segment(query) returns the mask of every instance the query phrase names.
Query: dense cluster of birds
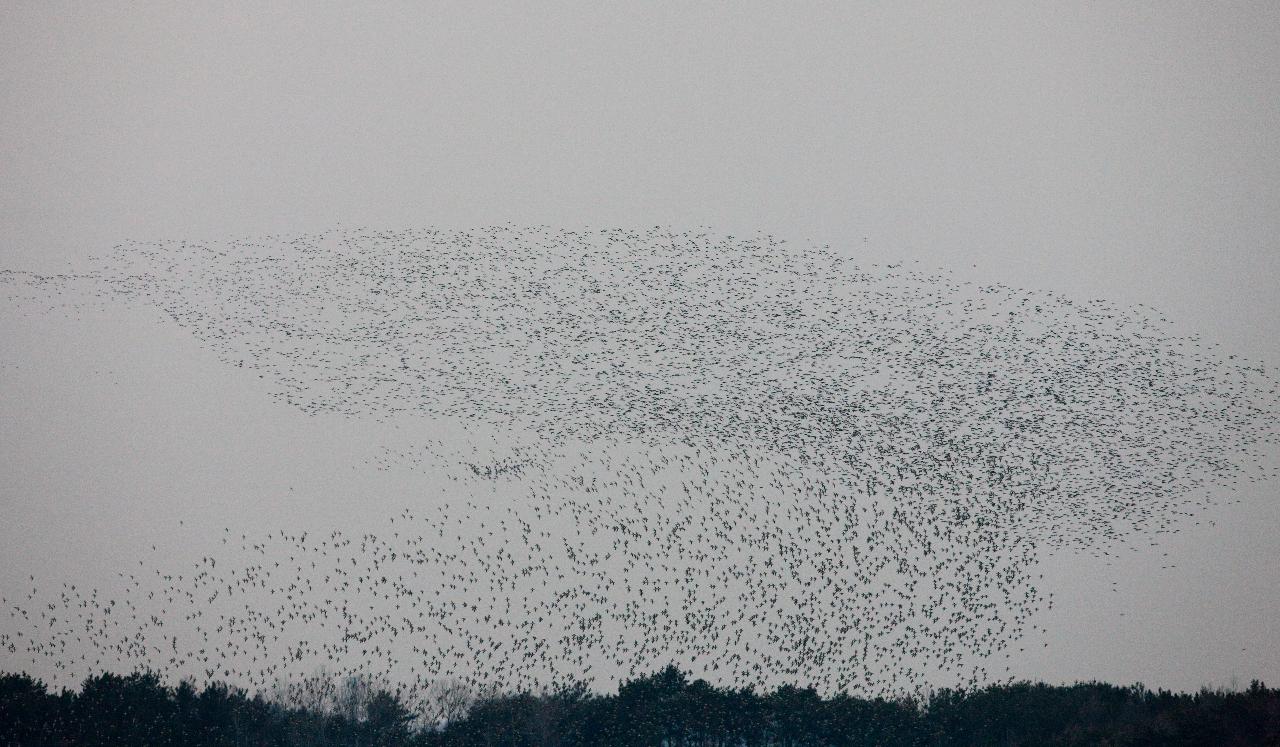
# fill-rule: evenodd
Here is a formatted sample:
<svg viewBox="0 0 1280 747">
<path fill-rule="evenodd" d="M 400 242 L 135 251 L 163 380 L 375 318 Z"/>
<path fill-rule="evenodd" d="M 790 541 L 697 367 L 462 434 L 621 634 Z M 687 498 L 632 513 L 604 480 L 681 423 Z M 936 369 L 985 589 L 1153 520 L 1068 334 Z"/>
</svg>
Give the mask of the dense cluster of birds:
<svg viewBox="0 0 1280 747">
<path fill-rule="evenodd" d="M 1240 482 L 1271 478 L 1267 449 L 1276 442 L 1277 386 L 1267 371 L 1180 335 L 1153 309 L 955 280 L 950 274 L 901 265 L 867 265 L 828 247 L 669 229 L 579 231 L 501 226 L 475 230 L 349 231 L 217 243 L 131 243 L 118 247 L 81 274 L 52 277 L 7 272 L 0 281 L 11 297 L 65 296 L 154 305 L 232 365 L 257 376 L 280 402 L 318 416 L 422 420 L 476 435 L 386 446 L 372 467 L 448 477 L 448 498 L 408 507 L 377 533 L 224 530 L 217 551 L 182 566 L 145 559 L 111 591 L 80 588 L 5 590 L 0 657 L 78 675 L 140 663 L 174 676 L 239 680 L 260 688 L 303 682 L 317 669 L 393 682 L 411 702 L 452 681 L 473 689 L 578 684 L 602 687 L 669 662 L 717 684 L 767 686 L 786 680 L 833 692 L 883 694 L 930 686 L 977 686 L 1006 676 L 1005 658 L 1032 642 L 1036 612 L 1052 601 L 1034 571 L 1045 550 L 1105 553 L 1177 527 Z"/>
</svg>

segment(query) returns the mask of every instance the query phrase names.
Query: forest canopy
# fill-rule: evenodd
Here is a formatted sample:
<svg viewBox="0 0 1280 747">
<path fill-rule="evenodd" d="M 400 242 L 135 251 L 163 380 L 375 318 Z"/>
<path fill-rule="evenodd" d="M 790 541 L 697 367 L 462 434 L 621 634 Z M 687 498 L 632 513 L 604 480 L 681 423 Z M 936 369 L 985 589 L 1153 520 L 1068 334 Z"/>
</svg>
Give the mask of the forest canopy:
<svg viewBox="0 0 1280 747">
<path fill-rule="evenodd" d="M 309 705 L 287 688 L 255 694 L 218 682 L 199 690 L 188 682 L 169 687 L 155 673 L 101 674 L 86 678 L 78 691 L 51 692 L 44 683 L 24 674 L 0 675 L 0 745 L 43 745 L 518 745 L 530 747 L 584 745 L 786 746 L 851 745 L 1280 745 L 1280 691 L 1255 681 L 1244 691 L 1204 689 L 1192 695 L 1090 682 L 1059 686 L 1023 682 L 969 691 L 941 690 L 922 700 L 819 696 L 813 689 L 783 686 L 767 693 L 713 686 L 671 667 L 621 684 L 616 694 L 600 695 L 581 687 L 548 692 L 478 693 L 447 688 L 440 691 L 441 712 L 411 713 L 398 696 L 353 676 L 332 683 L 328 696 L 312 698 Z"/>
</svg>

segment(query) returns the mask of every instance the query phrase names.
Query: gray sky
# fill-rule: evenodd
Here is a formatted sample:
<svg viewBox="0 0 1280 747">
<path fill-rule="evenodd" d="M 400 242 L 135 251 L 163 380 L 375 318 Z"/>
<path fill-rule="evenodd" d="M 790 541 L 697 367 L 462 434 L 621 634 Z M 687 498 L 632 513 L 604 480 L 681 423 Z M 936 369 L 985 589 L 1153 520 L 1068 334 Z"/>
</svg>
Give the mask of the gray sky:
<svg viewBox="0 0 1280 747">
<path fill-rule="evenodd" d="M 871 261 L 913 259 L 975 279 L 1157 307 L 1183 328 L 1268 365 L 1280 364 L 1280 211 L 1280 11 L 1272 3 L 755 5 L 552 5 L 517 11 L 514 4 L 363 5 L 258 3 L 203 5 L 39 2 L 0 6 L 0 267 L 53 273 L 126 239 L 212 239 L 321 230 L 338 224 L 386 227 L 501 223 L 700 226 L 857 246 Z M 95 556 L 130 561 L 117 541 L 166 531 L 172 518 L 203 510 L 214 523 L 251 507 L 285 519 L 299 512 L 287 490 L 321 474 L 362 442 L 362 432 L 324 433 L 238 379 L 157 315 L 29 316 L 8 307 L 0 317 L 0 455 L 3 561 L 12 573 L 93 573 Z M 1028 678 L 1102 678 L 1184 688 L 1256 676 L 1280 682 L 1279 509 L 1272 484 L 1204 517 L 1201 525 L 1112 567 L 1074 556 L 1046 561 L 1046 581 L 1060 605 L 1042 618 L 1052 645 L 1020 665 Z M 316 520 L 349 521 L 340 504 L 331 501 Z"/>
</svg>

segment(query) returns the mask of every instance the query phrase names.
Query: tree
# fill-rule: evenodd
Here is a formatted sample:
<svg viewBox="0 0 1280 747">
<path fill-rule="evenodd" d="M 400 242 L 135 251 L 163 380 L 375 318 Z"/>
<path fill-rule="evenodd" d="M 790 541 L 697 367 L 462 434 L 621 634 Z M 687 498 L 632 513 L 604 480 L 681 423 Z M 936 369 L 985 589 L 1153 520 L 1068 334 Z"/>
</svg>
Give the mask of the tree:
<svg viewBox="0 0 1280 747">
<path fill-rule="evenodd" d="M 44 683 L 25 674 L 8 674 L 0 678 L 0 744 L 27 745 L 49 744 L 52 738 L 50 721 L 57 710 L 57 700 L 50 696 Z"/>
<path fill-rule="evenodd" d="M 406 708 L 396 696 L 384 690 L 378 690 L 369 698 L 365 707 L 367 718 L 366 725 L 375 745 L 381 746 L 402 745 L 409 741 L 409 724 L 414 718 L 414 714 Z"/>
</svg>

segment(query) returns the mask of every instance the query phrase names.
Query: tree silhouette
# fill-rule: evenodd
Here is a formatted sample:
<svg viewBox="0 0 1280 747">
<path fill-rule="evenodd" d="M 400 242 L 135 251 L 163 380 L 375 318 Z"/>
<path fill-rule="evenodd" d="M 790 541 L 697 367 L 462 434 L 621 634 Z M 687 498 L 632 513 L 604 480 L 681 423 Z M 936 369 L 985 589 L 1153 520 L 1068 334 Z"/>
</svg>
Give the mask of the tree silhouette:
<svg viewBox="0 0 1280 747">
<path fill-rule="evenodd" d="M 783 686 L 765 694 L 712 686 L 671 666 L 622 684 L 615 695 L 597 695 L 580 686 L 537 693 L 487 693 L 473 700 L 471 688 L 447 687 L 456 708 L 464 691 L 470 708 L 447 720 L 425 722 L 392 692 L 362 679 L 313 681 L 322 697 L 312 698 L 278 687 L 271 700 L 218 682 L 199 690 L 188 681 L 169 688 L 154 673 L 102 674 L 85 679 L 78 692 L 49 693 L 45 684 L 25 674 L 0 675 L 0 747 L 60 745 L 178 745 L 194 747 L 238 747 L 242 745 L 389 747 L 467 747 L 474 746 L 555 747 L 638 745 L 672 747 L 782 747 L 888 745 L 939 747 L 960 745 L 1280 745 L 1280 692 L 1255 681 L 1243 692 L 1207 690 L 1189 694 L 1092 683 L 1062 686 L 1022 683 L 970 691 L 940 690 L 926 701 L 865 699 L 839 694 L 825 699 L 811 689 Z"/>
</svg>

